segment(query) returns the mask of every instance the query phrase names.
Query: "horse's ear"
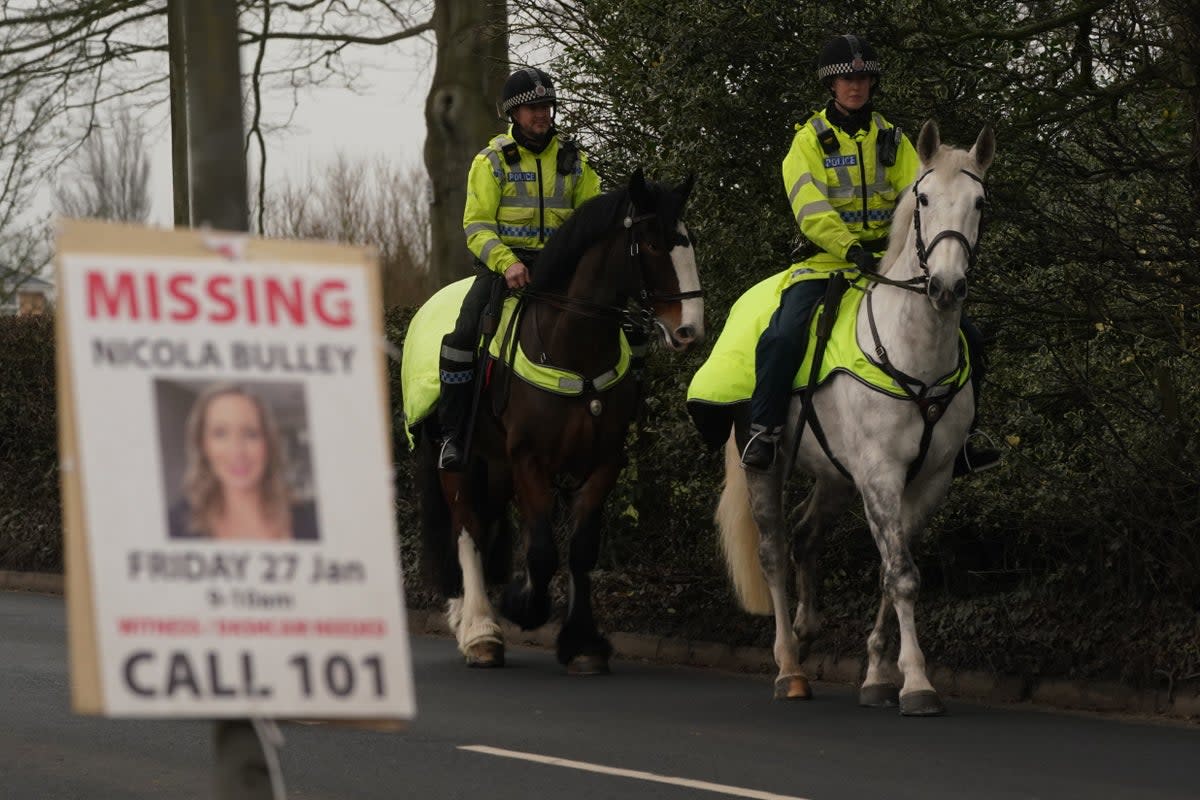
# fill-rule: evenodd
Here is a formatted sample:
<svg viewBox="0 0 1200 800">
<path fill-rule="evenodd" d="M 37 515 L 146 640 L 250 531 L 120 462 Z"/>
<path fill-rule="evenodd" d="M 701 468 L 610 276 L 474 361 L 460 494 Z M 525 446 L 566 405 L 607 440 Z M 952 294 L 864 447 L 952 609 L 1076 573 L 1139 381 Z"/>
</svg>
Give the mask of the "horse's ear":
<svg viewBox="0 0 1200 800">
<path fill-rule="evenodd" d="M 643 168 L 639 166 L 630 177 L 629 186 L 630 197 L 635 207 L 640 210 L 647 210 L 653 203 L 649 191 L 647 190 Z"/>
<path fill-rule="evenodd" d="M 978 165 L 981 171 L 986 171 L 992 162 L 995 151 L 995 137 L 994 132 L 990 125 L 986 125 L 980 132 L 970 154 Z"/>
<path fill-rule="evenodd" d="M 941 143 L 939 130 L 936 122 L 930 118 L 923 126 L 919 134 L 917 144 L 917 152 L 923 165 L 928 165 L 938 150 Z"/>
<path fill-rule="evenodd" d="M 695 173 L 689 173 L 683 182 L 676 187 L 674 191 L 680 198 L 681 205 L 686 202 L 694 186 L 695 180 Z"/>
</svg>

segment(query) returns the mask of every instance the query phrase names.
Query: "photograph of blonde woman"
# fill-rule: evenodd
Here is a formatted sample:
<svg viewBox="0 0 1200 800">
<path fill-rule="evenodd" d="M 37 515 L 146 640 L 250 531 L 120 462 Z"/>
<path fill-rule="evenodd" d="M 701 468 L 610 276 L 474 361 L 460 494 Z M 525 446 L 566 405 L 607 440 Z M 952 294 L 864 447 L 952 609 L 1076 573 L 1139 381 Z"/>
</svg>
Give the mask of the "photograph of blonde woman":
<svg viewBox="0 0 1200 800">
<path fill-rule="evenodd" d="M 171 539 L 203 539 L 233 541 L 314 540 L 318 538 L 315 503 L 288 483 L 304 477 L 306 470 L 294 468 L 289 457 L 289 442 L 307 442 L 307 430 L 303 416 L 303 385 L 286 383 L 274 388 L 282 403 L 292 409 L 286 432 L 261 390 L 268 387 L 222 383 L 205 386 L 191 403 L 182 430 L 182 443 L 177 435 L 164 440 L 164 470 L 169 488 L 168 526 Z M 186 385 L 171 383 L 159 387 L 160 428 L 168 427 L 168 419 L 179 414 L 181 394 L 191 394 Z M 182 445 L 182 465 L 177 453 Z"/>
</svg>

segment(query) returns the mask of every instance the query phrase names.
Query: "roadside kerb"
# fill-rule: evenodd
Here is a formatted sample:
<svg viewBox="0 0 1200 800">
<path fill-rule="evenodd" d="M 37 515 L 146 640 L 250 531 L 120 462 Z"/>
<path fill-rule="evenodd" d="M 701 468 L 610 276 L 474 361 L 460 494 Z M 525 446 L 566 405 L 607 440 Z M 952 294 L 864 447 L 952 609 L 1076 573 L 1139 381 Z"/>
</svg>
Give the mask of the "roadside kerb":
<svg viewBox="0 0 1200 800">
<path fill-rule="evenodd" d="M 1110 681 L 1090 682 L 1057 678 L 1030 679 L 971 670 L 956 671 L 942 665 L 929 665 L 929 679 L 944 695 L 992 704 L 1028 703 L 1060 709 L 1139 714 L 1184 719 L 1200 719 L 1200 681 L 1174 687 L 1174 698 L 1169 697 L 1167 689 L 1138 689 Z M 770 648 L 734 647 L 721 643 L 620 632 L 608 635 L 618 658 L 658 663 L 714 668 L 740 673 L 770 674 L 776 669 Z M 803 665 L 814 680 L 857 686 L 865 672 L 865 663 L 859 658 L 812 653 Z M 22 591 L 51 594 L 63 593 L 63 576 L 56 574 L 0 571 L 0 591 Z M 556 627 L 548 625 L 533 631 L 523 631 L 506 621 L 501 624 L 507 643 L 551 649 L 555 646 Z M 414 609 L 407 611 L 410 631 L 428 635 L 451 636 L 444 613 L 436 609 Z"/>
</svg>

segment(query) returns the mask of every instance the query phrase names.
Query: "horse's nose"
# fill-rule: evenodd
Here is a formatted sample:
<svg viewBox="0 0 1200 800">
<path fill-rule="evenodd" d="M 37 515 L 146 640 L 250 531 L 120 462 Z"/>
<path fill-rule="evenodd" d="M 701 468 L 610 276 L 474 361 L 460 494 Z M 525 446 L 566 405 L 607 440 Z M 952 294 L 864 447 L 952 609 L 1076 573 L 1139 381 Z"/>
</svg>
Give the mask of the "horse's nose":
<svg viewBox="0 0 1200 800">
<path fill-rule="evenodd" d="M 692 325 L 682 325 L 675 330 L 675 337 L 682 342 L 690 342 L 694 340 L 695 336 L 695 327 Z"/>
<path fill-rule="evenodd" d="M 929 277 L 927 295 L 937 307 L 944 310 L 948 309 L 961 302 L 967 294 L 967 282 L 965 278 L 958 278 L 949 288 L 939 275 Z"/>
</svg>

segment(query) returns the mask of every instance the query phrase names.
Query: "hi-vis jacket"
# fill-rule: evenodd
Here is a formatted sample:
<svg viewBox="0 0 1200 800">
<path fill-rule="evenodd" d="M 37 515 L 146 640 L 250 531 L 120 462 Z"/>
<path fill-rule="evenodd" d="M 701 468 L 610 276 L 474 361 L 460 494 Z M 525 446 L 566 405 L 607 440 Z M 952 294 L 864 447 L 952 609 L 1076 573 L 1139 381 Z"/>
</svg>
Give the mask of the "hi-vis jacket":
<svg viewBox="0 0 1200 800">
<path fill-rule="evenodd" d="M 516 143 L 510 126 L 508 133 L 494 137 L 474 159 L 468 175 L 468 189 L 463 222 L 468 248 L 491 270 L 501 273 L 518 260 L 511 247 L 539 250 L 579 205 L 599 193 L 599 178 L 590 167 L 585 154 L 579 150 L 570 171 L 559 175 L 558 164 L 561 141 L 557 134 L 541 153 L 534 153 Z"/>
<path fill-rule="evenodd" d="M 793 266 L 785 285 L 811 278 L 824 278 L 831 271 L 849 267 L 844 255 L 853 244 L 862 244 L 868 251 L 878 253 L 885 249 L 893 212 L 904 190 L 916 177 L 920 161 L 908 137 L 900 133 L 895 149 L 895 163 L 889 167 L 880 163 L 880 147 L 894 129 L 879 113 L 873 113 L 868 129 L 851 135 L 832 125 L 823 108 L 798 126 L 792 145 L 782 164 L 783 179 L 793 214 L 804 236 L 823 251 Z"/>
</svg>

